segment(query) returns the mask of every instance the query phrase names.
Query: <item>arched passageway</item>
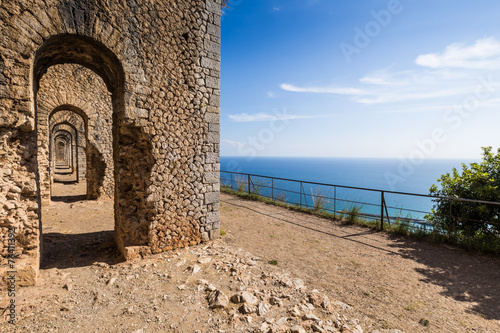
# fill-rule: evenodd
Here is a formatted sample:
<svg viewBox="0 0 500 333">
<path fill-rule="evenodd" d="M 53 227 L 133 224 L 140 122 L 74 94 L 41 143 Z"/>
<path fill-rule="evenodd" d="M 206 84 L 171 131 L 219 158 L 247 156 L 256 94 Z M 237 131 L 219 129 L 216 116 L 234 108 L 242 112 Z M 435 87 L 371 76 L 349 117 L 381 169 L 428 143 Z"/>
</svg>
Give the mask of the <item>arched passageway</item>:
<svg viewBox="0 0 500 333">
<path fill-rule="evenodd" d="M 199 1 L 181 0 L 175 7 L 168 1 L 157 1 L 146 4 L 134 2 L 108 2 L 105 7 L 94 2 L 51 0 L 30 2 L 30 11 L 22 1 L 12 0 L 0 3 L 0 17 L 4 25 L 4 38 L 0 38 L 0 119 L 0 150 L 2 157 L 0 172 L 4 186 L 0 187 L 0 199 L 9 202 L 0 207 L 0 216 L 4 223 L 0 230 L 4 241 L 0 246 L 2 259 L 9 256 L 7 238 L 10 233 L 15 232 L 15 254 L 18 259 L 19 285 L 33 284 L 37 279 L 45 217 L 43 207 L 51 203 L 51 135 L 55 133 L 50 123 L 51 114 L 60 111 L 72 111 L 84 118 L 86 173 L 81 172 L 79 141 L 83 138 L 79 127 L 69 122 L 56 124 L 61 127 L 72 125 L 76 130 L 66 129 L 67 134 L 56 135 L 62 144 L 63 160 L 78 171 L 78 180 L 85 176 L 88 197 L 92 199 L 112 198 L 114 212 L 113 231 L 119 250 L 126 259 L 208 241 L 218 236 L 219 224 L 219 78 L 220 6 L 215 0 Z"/>
<path fill-rule="evenodd" d="M 82 61 L 83 54 L 74 55 L 72 51 L 73 45 L 66 45 L 67 49 L 61 48 L 59 36 L 45 44 L 46 49 L 38 54 L 39 62 L 35 62 L 35 71 L 40 65 L 40 77 L 35 83 L 36 112 L 38 128 L 39 156 L 49 155 L 48 168 L 39 168 L 40 178 L 46 181 L 40 183 L 40 191 L 42 199 L 42 210 L 41 223 L 46 227 L 41 242 L 46 244 L 42 252 L 42 267 L 64 266 L 71 262 L 78 265 L 78 262 L 96 261 L 87 257 L 89 247 L 95 250 L 103 243 L 109 243 L 113 236 L 115 227 L 114 212 L 115 204 L 104 202 L 101 207 L 108 207 L 101 212 L 108 218 L 99 217 L 87 222 L 76 226 L 75 216 L 80 220 L 93 216 L 94 210 L 87 204 L 74 205 L 84 199 L 112 200 L 114 196 L 114 152 L 113 133 L 119 117 L 113 113 L 123 112 L 112 107 L 122 105 L 116 82 L 122 74 L 109 72 L 99 68 L 99 64 L 87 59 Z M 69 38 L 78 46 L 88 48 L 93 56 L 107 52 L 105 48 L 94 41 L 81 41 L 81 37 L 65 36 L 65 40 Z M 65 142 L 63 158 L 58 160 L 57 151 L 53 152 L 53 144 L 57 148 L 63 137 Z M 64 100 L 61 104 L 61 96 L 71 96 L 69 100 Z M 114 70 L 120 71 L 120 65 L 116 61 Z M 52 51 L 53 45 L 58 45 L 58 53 Z M 63 246 L 67 252 L 62 256 L 60 251 Z M 72 215 L 68 215 L 67 211 L 73 207 Z M 39 160 L 39 166 L 48 162 Z M 110 65 L 111 60 L 102 61 Z M 44 211 L 48 215 L 44 219 Z M 53 214 L 59 218 L 53 219 Z M 88 47 L 89 42 L 94 44 Z"/>
</svg>

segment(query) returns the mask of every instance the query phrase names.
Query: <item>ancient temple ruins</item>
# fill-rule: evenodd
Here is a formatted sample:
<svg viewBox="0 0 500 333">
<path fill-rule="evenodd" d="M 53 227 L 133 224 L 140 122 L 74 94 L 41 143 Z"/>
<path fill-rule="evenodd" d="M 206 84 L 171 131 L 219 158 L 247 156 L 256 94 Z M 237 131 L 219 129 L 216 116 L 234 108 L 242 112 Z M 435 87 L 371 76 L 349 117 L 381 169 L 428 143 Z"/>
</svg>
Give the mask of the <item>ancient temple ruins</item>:
<svg viewBox="0 0 500 333">
<path fill-rule="evenodd" d="M 64 168 L 76 174 L 76 181 L 86 180 L 88 199 L 112 198 L 114 202 L 115 238 L 118 247 L 127 259 L 142 255 L 200 243 L 218 237 L 220 223 L 219 208 L 220 0 L 156 0 L 152 1 L 58 0 L 5 0 L 0 3 L 0 234 L 1 272 L 3 277 L 8 269 L 7 258 L 14 254 L 20 285 L 36 283 L 43 243 L 42 233 L 44 222 L 42 207 L 51 201 L 51 185 L 56 168 Z"/>
</svg>

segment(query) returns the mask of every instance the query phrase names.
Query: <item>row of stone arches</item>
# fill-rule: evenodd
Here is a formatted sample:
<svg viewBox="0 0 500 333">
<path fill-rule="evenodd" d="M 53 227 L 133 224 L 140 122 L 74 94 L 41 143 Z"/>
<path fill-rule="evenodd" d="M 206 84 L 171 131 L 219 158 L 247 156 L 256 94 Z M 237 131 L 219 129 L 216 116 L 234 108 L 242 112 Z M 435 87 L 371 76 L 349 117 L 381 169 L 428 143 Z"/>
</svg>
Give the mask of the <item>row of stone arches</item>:
<svg viewBox="0 0 500 333">
<path fill-rule="evenodd" d="M 52 145 L 57 131 L 64 127 L 74 142 L 71 164 L 75 182 L 86 181 L 86 194 L 89 199 L 112 199 L 114 195 L 114 172 L 112 127 L 113 123 L 111 97 L 102 79 L 94 72 L 80 65 L 73 64 L 53 65 L 44 76 L 40 84 L 37 102 L 38 117 L 37 118 L 39 150 L 42 155 L 48 151 L 49 161 L 49 167 L 43 166 L 41 171 L 43 180 L 41 184 L 43 203 L 50 203 L 50 190 L 55 174 L 50 171 L 55 170 L 55 157 Z M 65 104 L 57 105 L 61 99 Z M 67 95 L 71 96 L 70 100 L 65 99 Z"/>
<path fill-rule="evenodd" d="M 79 178 L 85 168 L 89 195 L 114 197 L 116 244 L 125 258 L 191 245 L 217 237 L 219 228 L 218 183 L 219 122 L 220 4 L 212 0 L 159 1 L 151 3 L 50 0 L 31 1 L 28 9 L 22 1 L 7 0 L 0 3 L 0 112 L 0 153 L 4 158 L 0 163 L 0 226 L 2 267 L 0 273 L 4 274 L 9 253 L 9 234 L 16 232 L 13 252 L 19 259 L 16 264 L 21 284 L 33 284 L 37 277 L 42 243 L 43 205 L 50 202 L 51 173 L 55 168 L 58 153 L 62 162 L 75 169 Z"/>
</svg>

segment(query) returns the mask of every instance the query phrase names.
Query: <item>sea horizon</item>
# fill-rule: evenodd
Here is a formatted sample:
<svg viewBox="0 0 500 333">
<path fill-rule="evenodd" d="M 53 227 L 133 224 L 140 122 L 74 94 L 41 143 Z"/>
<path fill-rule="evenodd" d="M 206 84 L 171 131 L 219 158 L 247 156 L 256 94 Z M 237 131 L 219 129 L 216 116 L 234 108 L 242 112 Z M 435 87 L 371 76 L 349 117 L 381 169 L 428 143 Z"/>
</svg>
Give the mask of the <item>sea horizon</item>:
<svg viewBox="0 0 500 333">
<path fill-rule="evenodd" d="M 437 180 L 441 175 L 451 172 L 455 167 L 460 172 L 462 163 L 468 165 L 473 162 L 480 162 L 480 159 L 426 159 L 422 161 L 411 161 L 407 159 L 396 158 L 326 157 L 277 157 L 263 156 L 259 157 L 221 156 L 220 168 L 222 172 L 227 171 L 236 172 L 308 182 L 371 189 L 388 192 L 399 192 L 423 195 L 429 195 L 429 190 L 432 185 L 440 185 Z M 433 204 L 431 198 L 420 198 L 416 196 L 407 196 L 388 193 L 386 199 L 389 205 L 393 207 L 407 208 L 419 211 L 431 212 Z M 337 194 L 347 199 L 376 205 L 380 200 L 380 194 L 373 192 L 338 189 Z M 314 185 L 306 190 L 307 194 L 315 190 Z M 292 189 L 293 185 L 286 183 L 286 189 Z M 292 193 L 289 198 L 297 200 Z M 418 214 L 421 218 L 424 214 Z"/>
</svg>

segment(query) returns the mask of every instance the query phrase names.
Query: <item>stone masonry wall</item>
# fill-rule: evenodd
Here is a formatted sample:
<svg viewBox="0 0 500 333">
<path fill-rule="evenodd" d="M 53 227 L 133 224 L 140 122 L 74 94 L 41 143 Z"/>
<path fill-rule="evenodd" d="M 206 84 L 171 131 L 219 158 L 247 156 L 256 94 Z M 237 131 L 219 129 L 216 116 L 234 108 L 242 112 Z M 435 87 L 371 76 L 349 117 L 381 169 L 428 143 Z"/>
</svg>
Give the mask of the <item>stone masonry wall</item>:
<svg viewBox="0 0 500 333">
<path fill-rule="evenodd" d="M 97 95 L 86 101 L 75 97 L 76 83 L 45 110 L 41 104 L 59 93 L 50 89 L 58 84 L 61 75 L 53 75 L 61 64 L 72 63 L 93 71 L 105 84 L 112 109 L 111 126 L 114 169 L 115 235 L 118 246 L 126 258 L 194 244 L 216 238 L 219 232 L 219 152 L 220 0 L 147 0 L 143 1 L 71 0 L 5 0 L 0 3 L 0 117 L 0 238 L 1 270 L 6 270 L 6 259 L 11 252 L 20 256 L 16 263 L 19 284 L 33 284 L 36 280 L 40 255 L 40 236 L 43 219 L 40 214 L 40 202 L 45 183 L 43 165 L 48 138 L 40 136 L 43 131 L 39 117 L 60 107 L 75 112 L 89 112 L 93 109 L 86 104 L 101 99 Z M 9 231 L 15 232 L 15 242 L 9 250 Z M 90 83 L 85 85 L 85 90 L 92 88 Z"/>
</svg>

